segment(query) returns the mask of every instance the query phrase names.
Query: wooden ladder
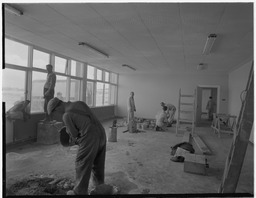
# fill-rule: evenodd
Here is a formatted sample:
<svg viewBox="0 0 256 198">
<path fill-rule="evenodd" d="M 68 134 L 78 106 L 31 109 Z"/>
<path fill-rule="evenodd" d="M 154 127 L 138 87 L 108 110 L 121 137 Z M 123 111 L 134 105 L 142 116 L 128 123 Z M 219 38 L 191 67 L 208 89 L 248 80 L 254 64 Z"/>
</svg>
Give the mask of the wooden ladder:
<svg viewBox="0 0 256 198">
<path fill-rule="evenodd" d="M 236 134 L 234 134 L 234 138 L 230 148 L 230 150 L 226 160 L 224 172 L 222 177 L 222 181 L 218 191 L 220 193 L 235 193 L 241 171 L 249 140 L 253 124 L 254 118 L 254 85 L 253 66 L 253 62 L 252 65 L 249 76 L 245 92 L 246 93 L 245 98 L 242 102 L 242 105 L 236 127 Z"/>
<path fill-rule="evenodd" d="M 191 131 L 192 135 L 194 134 L 195 124 L 195 113 L 196 107 L 195 109 L 196 99 L 196 91 L 195 89 L 194 94 L 190 95 L 186 94 L 181 94 L 181 88 L 179 91 L 178 111 L 178 116 L 176 126 L 176 136 L 181 128 L 181 123 L 188 123 L 192 125 L 191 127 Z M 190 118 L 184 118 L 184 115 L 190 116 Z M 183 100 L 185 99 L 186 101 Z"/>
</svg>

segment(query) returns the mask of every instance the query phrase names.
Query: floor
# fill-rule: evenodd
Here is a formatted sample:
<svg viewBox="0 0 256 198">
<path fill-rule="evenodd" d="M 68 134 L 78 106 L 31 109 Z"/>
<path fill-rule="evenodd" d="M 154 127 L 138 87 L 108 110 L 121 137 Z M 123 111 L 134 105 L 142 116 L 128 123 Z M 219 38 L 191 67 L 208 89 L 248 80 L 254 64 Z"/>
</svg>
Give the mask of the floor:
<svg viewBox="0 0 256 198">
<path fill-rule="evenodd" d="M 168 131 L 162 132 L 157 132 L 152 130 L 148 130 L 137 133 L 122 132 L 126 130 L 126 127 L 119 127 L 117 133 L 117 142 L 107 142 L 107 146 L 105 176 L 105 182 L 117 187 L 120 194 L 188 194 L 217 193 L 220 185 L 226 159 L 232 140 L 232 136 L 224 133 L 219 139 L 210 127 L 197 127 L 196 132 L 212 152 L 207 158 L 209 165 L 206 176 L 188 173 L 183 171 L 184 163 L 174 162 L 170 160 L 170 147 L 182 141 L 183 131 L 176 135 L 175 132 L 175 124 Z M 45 176 L 64 177 L 74 181 L 75 177 L 75 166 L 74 161 L 76 154 L 76 147 L 62 147 L 60 144 L 46 145 L 34 143 L 7 150 L 6 157 L 6 184 L 7 188 L 19 181 L 30 176 Z M 253 150 L 253 144 L 249 144 L 245 158 L 244 163 L 237 188 L 237 193 L 249 193 L 253 194 L 253 189 L 254 185 L 253 180 L 253 163 L 254 159 Z M 109 134 L 109 127 L 112 123 L 112 120 L 103 122 L 108 137 Z M 196 153 L 199 151 L 195 144 L 193 143 Z"/>
</svg>

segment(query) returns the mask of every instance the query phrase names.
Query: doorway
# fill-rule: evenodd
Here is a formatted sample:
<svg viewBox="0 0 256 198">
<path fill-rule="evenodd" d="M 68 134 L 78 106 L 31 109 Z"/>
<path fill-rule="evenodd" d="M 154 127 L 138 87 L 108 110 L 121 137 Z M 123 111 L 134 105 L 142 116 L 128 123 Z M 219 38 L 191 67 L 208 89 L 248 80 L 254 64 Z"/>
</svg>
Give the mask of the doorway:
<svg viewBox="0 0 256 198">
<path fill-rule="evenodd" d="M 199 85 L 201 86 L 197 86 L 197 100 L 196 119 L 196 126 L 210 126 L 212 121 L 208 120 L 208 112 L 206 108 L 208 100 L 211 95 L 212 99 L 216 105 L 214 107 L 213 113 L 217 113 L 218 112 L 219 102 L 219 86 L 215 86 Z"/>
</svg>

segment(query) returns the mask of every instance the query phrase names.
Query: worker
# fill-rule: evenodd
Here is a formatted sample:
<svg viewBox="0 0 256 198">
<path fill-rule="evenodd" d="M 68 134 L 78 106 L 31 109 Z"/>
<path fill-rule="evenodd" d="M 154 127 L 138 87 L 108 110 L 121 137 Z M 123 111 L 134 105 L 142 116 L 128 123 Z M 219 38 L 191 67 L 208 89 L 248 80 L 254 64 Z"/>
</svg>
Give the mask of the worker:
<svg viewBox="0 0 256 198">
<path fill-rule="evenodd" d="M 166 112 L 167 116 L 167 120 L 168 122 L 167 127 L 172 127 L 172 124 L 174 120 L 174 116 L 176 111 L 176 107 L 172 104 L 166 104 L 163 102 L 160 103 L 162 107 L 166 106 L 167 108 Z"/>
<path fill-rule="evenodd" d="M 22 121 L 26 122 L 28 118 L 29 120 L 31 116 L 26 111 L 26 109 L 30 102 L 29 100 L 24 100 L 26 101 L 19 101 L 15 102 L 13 107 L 9 109 L 6 113 L 6 118 L 10 120 L 24 120 Z"/>
<path fill-rule="evenodd" d="M 158 114 L 157 112 L 156 119 L 156 125 L 155 130 L 158 131 L 165 131 L 167 126 L 168 121 L 167 120 L 167 115 L 166 110 L 167 112 L 167 108 L 168 107 L 164 106 L 162 108 L 162 112 L 161 110 Z"/>
<path fill-rule="evenodd" d="M 54 97 L 54 92 L 56 81 L 56 75 L 53 71 L 53 66 L 51 64 L 47 64 L 49 65 L 46 65 L 47 72 L 48 72 L 46 81 L 44 85 L 43 96 L 44 94 L 44 107 L 45 117 L 43 121 L 50 121 L 50 118 L 47 112 L 47 105 L 50 100 Z"/>
<path fill-rule="evenodd" d="M 127 122 L 129 126 L 129 122 L 133 120 L 134 120 L 134 113 L 136 110 L 134 98 L 134 92 L 130 92 L 130 97 L 128 98 L 127 105 L 127 113 L 128 111 Z"/>
<path fill-rule="evenodd" d="M 76 171 L 76 183 L 73 189 L 67 192 L 67 195 L 87 195 L 90 176 L 92 173 L 92 180 L 94 185 L 96 186 L 104 184 L 104 179 L 106 147 L 106 136 L 105 131 L 102 125 L 87 105 L 87 104 L 81 101 L 71 102 L 65 102 L 55 97 L 49 101 L 47 108 L 48 114 L 54 118 L 61 114 L 62 119 L 66 127 L 67 132 L 75 141 L 79 146 L 77 154 L 75 163 Z"/>
<path fill-rule="evenodd" d="M 206 106 L 206 110 L 208 110 L 208 120 L 211 121 L 213 120 L 213 115 L 215 107 L 215 103 L 212 98 L 212 96 L 210 96 Z"/>
</svg>

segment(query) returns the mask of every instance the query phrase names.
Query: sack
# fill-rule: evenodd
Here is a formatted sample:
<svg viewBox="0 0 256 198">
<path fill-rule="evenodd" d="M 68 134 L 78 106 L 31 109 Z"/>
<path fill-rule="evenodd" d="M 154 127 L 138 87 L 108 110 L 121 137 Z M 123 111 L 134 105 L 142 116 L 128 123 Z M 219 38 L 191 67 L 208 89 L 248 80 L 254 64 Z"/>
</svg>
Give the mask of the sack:
<svg viewBox="0 0 256 198">
<path fill-rule="evenodd" d="M 171 155 L 173 155 L 174 156 L 178 147 L 180 147 L 190 152 L 190 153 L 194 153 L 195 151 L 193 147 L 190 143 L 186 142 L 181 142 L 183 143 L 176 144 L 176 145 L 171 147 Z"/>
</svg>

